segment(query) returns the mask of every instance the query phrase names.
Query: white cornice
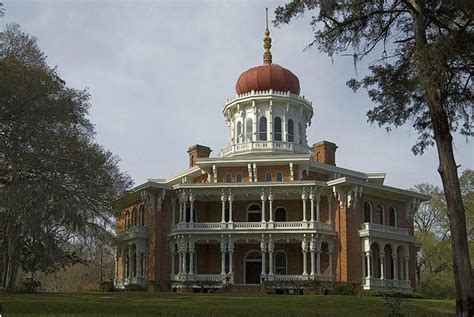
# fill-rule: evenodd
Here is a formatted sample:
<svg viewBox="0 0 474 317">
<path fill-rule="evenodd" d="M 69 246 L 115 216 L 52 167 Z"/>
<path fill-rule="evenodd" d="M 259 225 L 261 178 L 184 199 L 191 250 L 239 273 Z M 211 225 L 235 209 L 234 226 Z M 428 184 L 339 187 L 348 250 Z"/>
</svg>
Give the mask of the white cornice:
<svg viewBox="0 0 474 317">
<path fill-rule="evenodd" d="M 256 163 L 261 166 L 264 165 L 275 165 L 275 163 L 281 163 L 300 162 L 309 163 L 311 156 L 308 154 L 301 154 L 299 155 L 253 155 L 233 157 L 225 157 L 203 158 L 197 160 L 196 164 L 203 167 L 208 167 L 214 164 L 224 166 L 228 165 L 239 166 L 247 166 L 248 163 Z"/>
</svg>

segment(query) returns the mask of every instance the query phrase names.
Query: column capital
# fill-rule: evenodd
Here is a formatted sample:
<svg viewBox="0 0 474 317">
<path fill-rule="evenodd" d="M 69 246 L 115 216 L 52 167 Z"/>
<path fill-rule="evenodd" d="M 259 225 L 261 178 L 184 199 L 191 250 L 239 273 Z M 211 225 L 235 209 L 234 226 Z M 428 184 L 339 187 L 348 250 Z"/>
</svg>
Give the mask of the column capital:
<svg viewBox="0 0 474 317">
<path fill-rule="evenodd" d="M 232 239 L 228 239 L 227 246 L 228 252 L 230 253 L 234 252 L 234 241 Z"/>
<path fill-rule="evenodd" d="M 195 198 L 194 195 L 190 189 L 189 193 L 188 198 L 190 202 L 194 202 Z"/>
<path fill-rule="evenodd" d="M 262 237 L 260 244 L 260 247 L 262 252 L 266 252 L 266 245 L 265 241 L 266 242 L 264 238 Z"/>
<path fill-rule="evenodd" d="M 270 238 L 269 240 L 268 238 L 268 251 L 270 252 L 274 252 L 274 240 Z"/>
<path fill-rule="evenodd" d="M 221 201 L 224 202 L 226 201 L 226 197 L 227 198 L 225 193 L 223 189 L 222 188 L 221 197 Z"/>
<path fill-rule="evenodd" d="M 306 200 L 307 198 L 307 194 L 305 189 L 303 187 L 301 198 L 303 199 L 301 200 Z"/>
</svg>

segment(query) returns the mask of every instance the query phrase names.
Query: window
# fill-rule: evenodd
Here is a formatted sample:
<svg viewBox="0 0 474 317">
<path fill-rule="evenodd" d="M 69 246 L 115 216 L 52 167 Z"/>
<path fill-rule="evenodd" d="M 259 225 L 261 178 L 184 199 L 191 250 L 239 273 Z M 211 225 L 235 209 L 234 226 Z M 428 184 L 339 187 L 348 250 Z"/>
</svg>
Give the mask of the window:
<svg viewBox="0 0 474 317">
<path fill-rule="evenodd" d="M 283 180 L 283 176 L 282 172 L 277 172 L 276 176 L 276 180 L 279 182 L 282 182 Z"/>
<path fill-rule="evenodd" d="M 232 181 L 232 175 L 228 173 L 225 175 L 225 182 L 227 183 L 231 183 Z"/>
<path fill-rule="evenodd" d="M 261 215 L 261 207 L 257 204 L 252 204 L 247 210 L 247 222 L 259 222 L 262 220 Z"/>
<path fill-rule="evenodd" d="M 238 183 L 242 183 L 242 175 L 241 174 L 237 174 L 236 177 L 237 184 Z"/>
<path fill-rule="evenodd" d="M 267 118 L 262 116 L 259 121 L 259 140 L 267 140 Z"/>
<path fill-rule="evenodd" d="M 298 143 L 301 144 L 303 143 L 302 126 L 301 123 L 298 123 Z"/>
<path fill-rule="evenodd" d="M 376 219 L 376 223 L 379 224 L 383 225 L 384 223 L 384 209 L 382 205 L 378 205 L 377 208 Z"/>
<path fill-rule="evenodd" d="M 281 207 L 277 207 L 275 211 L 275 221 L 278 222 L 286 222 L 287 220 L 287 214 L 285 208 Z"/>
<path fill-rule="evenodd" d="M 253 122 L 252 118 L 248 118 L 246 121 L 246 142 L 251 142 L 253 139 Z"/>
<path fill-rule="evenodd" d="M 281 275 L 286 275 L 287 273 L 287 257 L 285 252 L 281 250 L 280 250 L 275 253 L 275 273 Z"/>
<path fill-rule="evenodd" d="M 397 225 L 397 213 L 395 207 L 390 207 L 389 212 L 389 225 L 392 226 L 396 227 Z"/>
<path fill-rule="evenodd" d="M 370 203 L 369 202 L 365 202 L 364 205 L 364 222 L 371 222 L 371 211 L 372 207 Z"/>
<path fill-rule="evenodd" d="M 145 226 L 145 209 L 143 205 L 140 208 L 140 224 L 141 226 Z"/>
<path fill-rule="evenodd" d="M 277 117 L 274 120 L 274 141 L 282 141 L 282 123 L 281 118 Z"/>
<path fill-rule="evenodd" d="M 307 171 L 306 170 L 302 170 L 302 179 L 306 178 L 307 176 Z"/>
<path fill-rule="evenodd" d="M 294 126 L 293 121 L 294 120 L 290 119 L 288 121 L 288 142 L 294 142 Z"/>
<path fill-rule="evenodd" d="M 272 181 L 272 176 L 270 172 L 267 172 L 265 175 L 265 181 L 270 182 Z"/>
<path fill-rule="evenodd" d="M 240 121 L 237 124 L 237 133 L 236 131 L 237 136 L 236 137 L 237 143 L 241 143 L 242 141 L 242 125 Z"/>
<path fill-rule="evenodd" d="M 138 225 L 138 213 L 136 208 L 134 208 L 132 212 L 132 226 L 134 226 Z"/>
</svg>

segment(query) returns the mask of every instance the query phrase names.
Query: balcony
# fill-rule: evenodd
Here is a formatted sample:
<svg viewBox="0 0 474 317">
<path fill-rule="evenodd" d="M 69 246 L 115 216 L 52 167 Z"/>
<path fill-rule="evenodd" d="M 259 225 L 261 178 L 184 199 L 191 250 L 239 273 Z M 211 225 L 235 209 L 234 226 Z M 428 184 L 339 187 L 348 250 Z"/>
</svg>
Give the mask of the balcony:
<svg viewBox="0 0 474 317">
<path fill-rule="evenodd" d="M 408 229 L 399 227 L 390 226 L 365 222 L 367 223 L 362 223 L 359 232 L 359 237 L 376 237 L 390 239 L 399 240 L 403 241 L 410 242 L 414 241 L 414 236 L 410 235 Z"/>
<path fill-rule="evenodd" d="M 123 241 L 137 239 L 147 239 L 147 228 L 144 226 L 135 226 L 124 229 L 118 231 L 117 236 L 118 239 Z"/>
<path fill-rule="evenodd" d="M 294 231 L 305 230 L 334 231 L 333 224 L 328 223 L 314 222 L 292 221 L 290 222 L 234 222 L 232 223 L 228 222 L 224 223 L 218 222 L 208 222 L 186 223 L 181 223 L 174 226 L 174 231 L 208 232 L 231 231 L 253 231 L 272 230 L 281 231 L 296 230 Z"/>
<path fill-rule="evenodd" d="M 389 288 L 405 290 L 406 291 L 410 291 L 412 290 L 411 285 L 411 281 L 409 280 L 394 280 L 390 279 L 370 278 L 364 278 L 362 282 L 362 286 L 364 290 L 370 290 L 385 289 Z"/>
<path fill-rule="evenodd" d="M 262 153 L 269 152 L 294 153 L 299 154 L 310 154 L 311 150 L 308 146 L 292 142 L 272 141 L 255 141 L 251 142 L 247 142 L 234 144 L 230 145 L 220 151 L 220 157 L 230 156 L 238 154 L 242 154 L 260 152 Z"/>
</svg>

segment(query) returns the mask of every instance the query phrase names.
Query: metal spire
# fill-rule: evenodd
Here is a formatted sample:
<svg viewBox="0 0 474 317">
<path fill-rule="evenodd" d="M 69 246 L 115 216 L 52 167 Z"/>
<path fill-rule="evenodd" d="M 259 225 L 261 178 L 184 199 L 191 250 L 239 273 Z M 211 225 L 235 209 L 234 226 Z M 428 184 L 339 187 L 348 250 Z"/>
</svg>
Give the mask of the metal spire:
<svg viewBox="0 0 474 317">
<path fill-rule="evenodd" d="M 270 33 L 268 27 L 268 8 L 266 8 L 266 29 L 264 33 L 264 46 L 263 44 L 264 49 L 263 62 L 264 64 L 268 65 L 272 64 L 272 55 L 270 51 L 271 46 L 271 42 Z"/>
</svg>

